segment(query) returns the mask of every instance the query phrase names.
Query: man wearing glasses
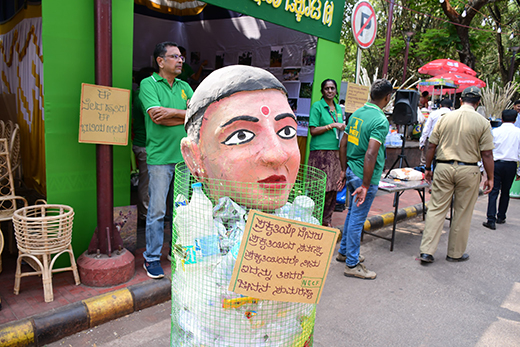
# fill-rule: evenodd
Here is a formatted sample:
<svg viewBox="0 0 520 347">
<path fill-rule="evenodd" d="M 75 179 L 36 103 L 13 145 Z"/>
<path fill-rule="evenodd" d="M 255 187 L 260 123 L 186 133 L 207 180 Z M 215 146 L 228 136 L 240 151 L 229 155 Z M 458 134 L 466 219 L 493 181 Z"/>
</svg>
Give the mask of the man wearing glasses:
<svg viewBox="0 0 520 347">
<path fill-rule="evenodd" d="M 183 161 L 180 149 L 180 140 L 187 135 L 184 129 L 184 122 L 188 100 L 192 97 L 193 91 L 187 82 L 175 78 L 181 73 L 184 60 L 175 42 L 164 42 L 156 45 L 154 52 L 154 59 L 160 71 L 141 81 L 139 98 L 142 103 L 144 113 L 149 115 L 145 120 L 147 138 L 146 143 L 147 160 L 149 177 L 149 194 L 150 198 L 146 222 L 146 250 L 143 254 L 145 260 L 144 267 L 149 277 L 154 278 L 164 278 L 164 272 L 160 264 L 161 251 L 164 240 L 164 221 L 168 205 L 173 207 L 173 187 L 175 164 Z M 170 231 L 172 221 L 168 220 Z"/>
</svg>

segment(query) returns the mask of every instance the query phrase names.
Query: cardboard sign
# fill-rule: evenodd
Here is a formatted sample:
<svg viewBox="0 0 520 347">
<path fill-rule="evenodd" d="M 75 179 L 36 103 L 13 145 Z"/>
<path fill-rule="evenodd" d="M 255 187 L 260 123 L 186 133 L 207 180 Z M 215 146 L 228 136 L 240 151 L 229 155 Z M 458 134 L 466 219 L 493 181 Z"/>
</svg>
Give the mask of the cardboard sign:
<svg viewBox="0 0 520 347">
<path fill-rule="evenodd" d="M 130 90 L 88 84 L 82 83 L 79 130 L 79 143 L 86 143 L 105 144 L 118 145 L 128 145 Z"/>
<path fill-rule="evenodd" d="M 370 87 L 361 85 L 354 84 L 349 82 L 348 84 L 346 96 L 345 101 L 345 113 L 354 113 L 358 109 L 365 105 L 368 100 Z"/>
<path fill-rule="evenodd" d="M 251 298 L 291 302 L 318 303 L 320 298 L 336 243 L 338 230 L 330 228 L 292 220 L 252 210 L 250 211 L 229 287 L 230 291 L 241 294 Z"/>
</svg>

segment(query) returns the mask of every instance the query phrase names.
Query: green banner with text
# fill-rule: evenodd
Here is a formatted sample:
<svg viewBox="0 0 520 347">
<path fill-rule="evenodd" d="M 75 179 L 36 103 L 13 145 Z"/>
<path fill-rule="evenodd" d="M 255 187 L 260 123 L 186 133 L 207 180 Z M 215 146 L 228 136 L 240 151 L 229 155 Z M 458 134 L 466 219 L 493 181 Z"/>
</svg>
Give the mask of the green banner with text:
<svg viewBox="0 0 520 347">
<path fill-rule="evenodd" d="M 345 0 L 205 0 L 205 2 L 237 12 L 274 23 L 285 27 L 339 43 L 342 23 Z"/>
</svg>

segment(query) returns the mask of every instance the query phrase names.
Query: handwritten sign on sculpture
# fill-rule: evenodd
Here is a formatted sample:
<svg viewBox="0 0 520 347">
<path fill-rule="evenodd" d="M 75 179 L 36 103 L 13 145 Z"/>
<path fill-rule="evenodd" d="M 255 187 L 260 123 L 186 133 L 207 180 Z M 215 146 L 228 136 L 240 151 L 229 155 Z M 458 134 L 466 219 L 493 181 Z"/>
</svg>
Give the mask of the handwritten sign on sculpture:
<svg viewBox="0 0 520 347">
<path fill-rule="evenodd" d="M 229 287 L 230 291 L 259 299 L 293 302 L 318 303 L 320 298 L 336 242 L 338 230 L 330 228 L 292 220 L 279 217 L 257 211 L 250 210 L 245 230 Z"/>
<path fill-rule="evenodd" d="M 369 92 L 370 87 L 356 84 L 352 83 L 348 83 L 347 91 L 345 101 L 345 113 L 354 113 L 358 109 L 365 105 L 368 100 Z"/>
<path fill-rule="evenodd" d="M 82 83 L 79 130 L 79 143 L 89 143 L 119 145 L 127 145 L 128 141 L 129 115 L 130 90 Z"/>
</svg>

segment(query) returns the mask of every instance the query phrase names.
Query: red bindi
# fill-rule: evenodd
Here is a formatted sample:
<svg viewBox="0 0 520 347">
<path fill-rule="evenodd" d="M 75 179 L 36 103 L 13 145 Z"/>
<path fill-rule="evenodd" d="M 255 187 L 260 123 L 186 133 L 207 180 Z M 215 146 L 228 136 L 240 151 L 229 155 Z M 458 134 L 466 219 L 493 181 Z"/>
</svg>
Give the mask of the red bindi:
<svg viewBox="0 0 520 347">
<path fill-rule="evenodd" d="M 268 106 L 264 105 L 265 106 L 261 106 L 261 110 L 260 110 L 263 115 L 265 116 L 269 116 L 270 112 L 270 108 Z"/>
</svg>

